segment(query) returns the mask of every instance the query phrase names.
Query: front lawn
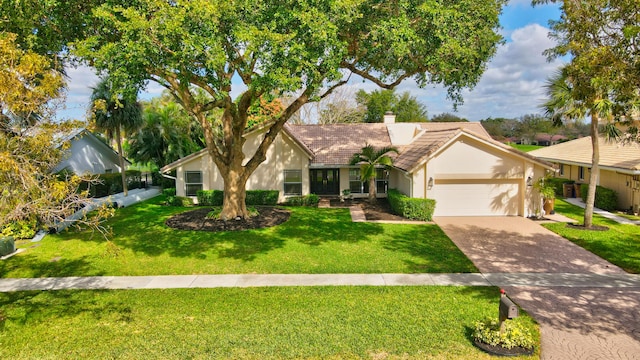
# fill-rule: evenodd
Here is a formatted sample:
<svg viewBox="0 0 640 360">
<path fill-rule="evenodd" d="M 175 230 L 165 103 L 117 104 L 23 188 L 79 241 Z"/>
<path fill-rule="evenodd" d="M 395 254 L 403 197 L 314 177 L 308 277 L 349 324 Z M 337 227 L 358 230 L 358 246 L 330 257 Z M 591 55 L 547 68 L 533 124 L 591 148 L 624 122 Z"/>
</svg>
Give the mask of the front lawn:
<svg viewBox="0 0 640 360">
<path fill-rule="evenodd" d="M 600 225 L 608 227 L 609 231 L 582 230 L 568 227 L 563 223 L 557 223 L 545 224 L 544 226 L 565 238 L 631 273 L 640 273 L 640 226 L 636 225 L 624 225 L 594 214 L 593 221 L 593 225 Z M 560 213 L 575 220 L 580 223 L 583 223 L 584 213 L 584 209 L 556 198 L 555 207 L 556 212 Z"/>
<path fill-rule="evenodd" d="M 290 288 L 255 288 L 94 291 L 61 291 L 0 293 L 0 358 L 5 359 L 318 359 L 492 359 L 472 345 L 471 334 L 475 321 L 497 316 L 499 294 L 496 288 L 475 287 L 294 287 Z M 537 326 L 529 318 L 528 325 L 539 341 Z M 537 352 L 535 358 L 539 358 L 539 344 Z"/>
<path fill-rule="evenodd" d="M 116 216 L 108 221 L 113 230 L 112 242 L 108 242 L 98 233 L 71 231 L 48 236 L 40 243 L 24 242 L 17 244 L 26 251 L 0 263 L 0 277 L 31 277 L 147 275 L 272 273 L 424 273 L 477 272 L 476 268 L 436 225 L 399 225 L 351 222 L 348 209 L 287 208 L 293 212 L 288 222 L 275 227 L 249 231 L 217 233 L 176 230 L 163 224 L 169 216 L 189 209 L 159 205 L 163 197 L 157 197 L 139 204 L 118 210 Z"/>
</svg>

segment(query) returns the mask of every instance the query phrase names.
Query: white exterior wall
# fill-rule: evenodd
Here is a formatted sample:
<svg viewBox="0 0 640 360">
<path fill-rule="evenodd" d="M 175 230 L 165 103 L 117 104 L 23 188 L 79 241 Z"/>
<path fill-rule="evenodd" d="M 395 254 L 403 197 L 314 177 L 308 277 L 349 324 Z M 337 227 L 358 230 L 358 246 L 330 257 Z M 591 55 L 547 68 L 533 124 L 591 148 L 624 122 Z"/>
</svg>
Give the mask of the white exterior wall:
<svg viewBox="0 0 640 360">
<path fill-rule="evenodd" d="M 447 215 L 456 211 L 458 215 L 507 215 L 530 216 L 534 205 L 532 191 L 526 187 L 527 176 L 544 176 L 544 169 L 522 158 L 467 137 L 460 137 L 459 139 L 437 153 L 427 166 L 414 172 L 414 194 L 421 194 L 426 188 L 426 198 L 437 199 L 435 215 L 438 216 L 438 208 Z M 427 185 L 429 177 L 434 179 L 434 186 L 429 190 Z"/>
<path fill-rule="evenodd" d="M 390 171 L 389 188 L 395 188 L 400 192 L 412 198 L 411 179 L 411 175 L 407 175 L 403 172 L 395 169 L 391 169 Z"/>
<path fill-rule="evenodd" d="M 254 172 L 248 180 L 246 186 L 247 190 L 280 190 L 279 202 L 284 201 L 284 170 L 300 170 L 302 177 L 302 195 L 309 195 L 309 159 L 292 140 L 280 133 L 267 152 L 266 159 Z M 208 153 L 204 154 L 180 165 L 177 169 L 176 186 L 177 196 L 185 196 L 184 172 L 189 171 L 203 171 L 203 190 L 224 190 L 224 181 L 215 164 Z M 262 139 L 265 132 L 250 134 L 244 146 L 245 163 L 250 159 Z"/>
<path fill-rule="evenodd" d="M 77 174 L 91 173 L 92 174 L 102 174 L 110 170 L 115 173 L 121 172 L 118 156 L 109 148 L 104 144 L 99 142 L 99 140 L 89 135 L 83 135 L 75 138 L 70 141 L 70 147 L 66 152 L 65 158 L 54 168 L 53 172 L 57 172 L 66 169 L 70 170 Z"/>
</svg>

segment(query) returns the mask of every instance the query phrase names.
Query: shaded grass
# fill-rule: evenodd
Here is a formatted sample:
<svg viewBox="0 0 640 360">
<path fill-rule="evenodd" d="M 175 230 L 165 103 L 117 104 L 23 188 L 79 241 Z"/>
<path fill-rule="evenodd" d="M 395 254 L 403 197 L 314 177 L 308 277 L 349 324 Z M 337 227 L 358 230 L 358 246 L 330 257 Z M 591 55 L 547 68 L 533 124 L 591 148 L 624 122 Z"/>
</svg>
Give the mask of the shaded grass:
<svg viewBox="0 0 640 360">
<path fill-rule="evenodd" d="M 476 268 L 436 225 L 421 225 L 362 223 L 352 223 L 348 209 L 287 208 L 292 212 L 289 221 L 276 227 L 238 232 L 208 232 L 176 230 L 164 225 L 165 220 L 172 215 L 190 209 L 161 206 L 162 196 L 117 211 L 116 216 L 108 221 L 114 233 L 111 243 L 96 233 L 71 231 L 48 236 L 40 243 L 25 242 L 18 245 L 29 250 L 0 263 L 0 277 L 38 277 L 61 276 L 206 274 L 250 273 L 406 273 L 429 272 L 477 272 Z"/>
<path fill-rule="evenodd" d="M 490 359 L 471 344 L 471 333 L 475 321 L 496 316 L 499 294 L 497 288 L 472 287 L 294 287 L 288 288 L 205 289 L 21 292 L 0 294 L 0 309 L 5 320 L 0 320 L 0 359 L 60 358 L 99 359 L 109 358 L 130 359 L 298 359 Z M 540 344 L 537 327 L 530 318 L 528 324 Z"/>
<path fill-rule="evenodd" d="M 565 238 L 631 273 L 640 273 L 640 226 L 634 225 L 624 225 L 597 215 L 593 215 L 593 225 L 607 226 L 610 230 L 604 231 L 584 230 L 568 227 L 562 223 L 545 224 L 544 226 Z M 583 223 L 584 215 L 584 209 L 566 202 L 560 199 L 556 199 L 555 208 L 556 212 L 560 213 L 575 220 L 579 223 Z"/>
</svg>

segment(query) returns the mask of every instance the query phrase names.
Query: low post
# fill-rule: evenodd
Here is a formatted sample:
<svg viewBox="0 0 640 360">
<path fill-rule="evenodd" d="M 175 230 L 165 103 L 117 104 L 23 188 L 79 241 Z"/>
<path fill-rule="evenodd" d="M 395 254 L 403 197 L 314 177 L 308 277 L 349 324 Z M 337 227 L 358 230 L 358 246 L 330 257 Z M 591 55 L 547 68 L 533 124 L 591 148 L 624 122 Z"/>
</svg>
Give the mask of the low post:
<svg viewBox="0 0 640 360">
<path fill-rule="evenodd" d="M 519 316 L 519 311 L 517 306 L 512 300 L 508 298 L 504 289 L 500 289 L 501 293 L 499 308 L 500 334 L 504 333 L 504 321 L 515 318 Z"/>
</svg>

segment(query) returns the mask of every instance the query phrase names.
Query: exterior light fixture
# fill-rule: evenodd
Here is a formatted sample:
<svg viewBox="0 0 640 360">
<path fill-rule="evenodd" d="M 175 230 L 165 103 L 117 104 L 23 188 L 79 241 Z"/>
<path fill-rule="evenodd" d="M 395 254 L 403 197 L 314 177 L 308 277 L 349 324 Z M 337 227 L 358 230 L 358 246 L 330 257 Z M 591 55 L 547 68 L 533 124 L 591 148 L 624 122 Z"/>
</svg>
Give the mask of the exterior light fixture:
<svg viewBox="0 0 640 360">
<path fill-rule="evenodd" d="M 528 187 L 534 186 L 533 185 L 533 179 L 530 175 L 527 179 L 526 183 Z"/>
<path fill-rule="evenodd" d="M 434 184 L 434 180 L 433 177 L 430 177 L 428 180 L 428 185 L 427 183 L 428 189 L 431 189 L 432 188 Z"/>
</svg>

